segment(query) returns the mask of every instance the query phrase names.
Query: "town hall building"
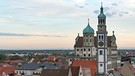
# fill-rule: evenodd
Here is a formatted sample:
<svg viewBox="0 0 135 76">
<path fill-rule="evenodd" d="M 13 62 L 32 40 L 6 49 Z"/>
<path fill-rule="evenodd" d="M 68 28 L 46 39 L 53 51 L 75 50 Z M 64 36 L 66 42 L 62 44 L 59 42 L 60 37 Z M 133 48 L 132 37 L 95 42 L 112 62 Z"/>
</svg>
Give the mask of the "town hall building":
<svg viewBox="0 0 135 76">
<path fill-rule="evenodd" d="M 107 72 L 107 70 L 112 69 L 116 67 L 119 67 L 120 65 L 120 60 L 117 54 L 118 54 L 117 49 L 116 37 L 115 36 L 114 31 L 112 31 L 112 35 L 110 36 L 106 35 L 108 34 L 106 23 L 106 17 L 103 11 L 103 7 L 101 4 L 100 13 L 98 16 L 98 20 L 97 31 L 95 32 L 93 28 L 91 26 L 89 22 L 89 18 L 88 21 L 88 23 L 86 27 L 84 28 L 83 32 L 83 36 L 78 35 L 75 40 L 74 48 L 74 52 L 77 59 L 95 59 L 97 62 L 97 75 L 102 74 L 106 74 Z"/>
</svg>

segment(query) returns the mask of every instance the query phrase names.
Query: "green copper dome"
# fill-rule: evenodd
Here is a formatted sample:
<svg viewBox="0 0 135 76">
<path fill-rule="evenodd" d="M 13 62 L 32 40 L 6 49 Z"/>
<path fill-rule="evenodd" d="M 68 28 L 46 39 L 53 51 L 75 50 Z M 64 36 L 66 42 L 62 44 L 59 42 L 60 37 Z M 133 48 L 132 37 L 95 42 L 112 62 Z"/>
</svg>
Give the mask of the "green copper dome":
<svg viewBox="0 0 135 76">
<path fill-rule="evenodd" d="M 102 13 L 101 12 L 98 16 L 98 18 L 106 18 L 106 16 Z"/>
<path fill-rule="evenodd" d="M 106 18 L 106 17 L 103 12 L 103 8 L 101 3 L 100 14 L 99 13 L 98 18 Z"/>
<path fill-rule="evenodd" d="M 83 34 L 94 34 L 94 29 L 90 27 L 92 26 L 89 25 L 89 22 L 87 26 L 83 31 Z"/>
</svg>

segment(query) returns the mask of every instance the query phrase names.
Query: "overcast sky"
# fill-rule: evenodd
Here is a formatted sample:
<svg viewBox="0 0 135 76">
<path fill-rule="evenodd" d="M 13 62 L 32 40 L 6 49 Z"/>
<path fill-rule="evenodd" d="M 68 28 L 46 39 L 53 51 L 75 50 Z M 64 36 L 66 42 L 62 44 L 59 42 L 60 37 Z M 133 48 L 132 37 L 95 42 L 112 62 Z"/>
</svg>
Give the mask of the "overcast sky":
<svg viewBox="0 0 135 76">
<path fill-rule="evenodd" d="M 108 35 L 112 35 L 112 31 L 115 31 L 115 36 L 116 34 L 118 48 L 135 48 L 135 0 L 83 0 L 34 0 L 0 0 L 0 48 L 3 49 L 73 49 L 73 48 L 77 34 L 79 32 L 81 37 L 83 34 L 83 29 L 87 26 L 88 22 L 88 18 L 90 19 L 90 23 L 91 27 L 95 30 L 95 34 L 96 36 L 97 26 L 97 16 L 99 15 L 100 5 L 101 7 L 101 2 L 103 2 L 104 12 L 107 18 L 107 25 Z"/>
</svg>

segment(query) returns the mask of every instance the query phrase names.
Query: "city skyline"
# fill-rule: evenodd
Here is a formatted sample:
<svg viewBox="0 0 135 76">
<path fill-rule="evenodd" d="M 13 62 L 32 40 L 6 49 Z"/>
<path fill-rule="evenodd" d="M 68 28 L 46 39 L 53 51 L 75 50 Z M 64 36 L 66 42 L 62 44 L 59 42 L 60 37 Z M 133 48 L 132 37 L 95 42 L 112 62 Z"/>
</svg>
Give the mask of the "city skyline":
<svg viewBox="0 0 135 76">
<path fill-rule="evenodd" d="M 64 0 L 60 0 L 56 2 L 55 0 L 18 0 L 5 0 L 0 3 L 0 33 L 0 43 L 1 41 L 0 48 L 3 49 L 73 49 L 74 43 L 75 43 L 75 39 L 79 32 L 80 36 L 84 35 L 83 34 L 83 29 L 87 26 L 88 22 L 88 18 L 89 18 L 90 26 L 94 29 L 95 33 L 95 37 L 96 36 L 97 26 L 97 17 L 99 14 L 101 3 L 102 1 L 103 3 L 104 11 L 107 18 L 107 27 L 108 35 L 112 35 L 112 31 L 116 31 L 113 33 L 116 35 L 117 43 L 118 48 L 135 48 L 135 39 L 134 41 L 135 35 L 134 25 L 135 9 L 135 1 L 133 0 L 128 1 L 116 0 L 118 1 L 112 0 L 68 0 L 70 1 Z"/>
</svg>

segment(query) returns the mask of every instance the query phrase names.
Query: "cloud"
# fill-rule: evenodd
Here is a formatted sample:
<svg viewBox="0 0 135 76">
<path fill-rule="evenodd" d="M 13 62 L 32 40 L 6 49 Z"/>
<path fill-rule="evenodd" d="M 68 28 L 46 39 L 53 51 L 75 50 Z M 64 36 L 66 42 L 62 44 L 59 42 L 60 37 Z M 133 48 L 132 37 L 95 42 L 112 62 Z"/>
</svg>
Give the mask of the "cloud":
<svg viewBox="0 0 135 76">
<path fill-rule="evenodd" d="M 110 5 L 114 6 L 118 6 L 118 4 L 117 3 L 113 3 Z"/>
<path fill-rule="evenodd" d="M 124 10 L 122 10 L 110 7 L 104 7 L 104 14 L 108 17 L 118 16 L 122 17 L 122 16 L 130 14 L 130 13 Z M 92 11 L 96 14 L 100 14 L 98 13 L 101 11 L 97 10 Z"/>
<path fill-rule="evenodd" d="M 95 10 L 94 12 L 95 14 L 99 14 L 99 10 Z"/>
<path fill-rule="evenodd" d="M 24 34 L 12 33 L 0 33 L 0 36 L 24 36 L 22 37 L 29 36 L 36 36 L 49 37 L 68 37 L 66 36 L 54 35 L 46 35 L 34 34 Z"/>
</svg>

